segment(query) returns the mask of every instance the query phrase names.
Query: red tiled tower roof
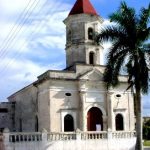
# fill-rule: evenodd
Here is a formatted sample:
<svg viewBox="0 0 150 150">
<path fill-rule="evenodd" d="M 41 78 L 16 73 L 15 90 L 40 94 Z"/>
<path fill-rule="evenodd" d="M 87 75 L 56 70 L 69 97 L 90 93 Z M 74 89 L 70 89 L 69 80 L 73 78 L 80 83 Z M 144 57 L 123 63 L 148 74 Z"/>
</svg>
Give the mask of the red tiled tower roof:
<svg viewBox="0 0 150 150">
<path fill-rule="evenodd" d="M 69 15 L 82 14 L 83 13 L 87 14 L 98 15 L 96 11 L 89 0 L 77 0 L 75 4 L 69 14 Z"/>
</svg>

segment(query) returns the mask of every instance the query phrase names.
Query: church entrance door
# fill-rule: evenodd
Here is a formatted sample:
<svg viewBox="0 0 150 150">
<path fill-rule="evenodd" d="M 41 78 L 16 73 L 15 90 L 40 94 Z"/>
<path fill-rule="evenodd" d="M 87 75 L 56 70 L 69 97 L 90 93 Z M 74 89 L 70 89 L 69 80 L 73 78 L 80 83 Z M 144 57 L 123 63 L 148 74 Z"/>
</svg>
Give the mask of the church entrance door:
<svg viewBox="0 0 150 150">
<path fill-rule="evenodd" d="M 103 129 L 103 124 L 102 113 L 100 109 L 96 107 L 93 107 L 88 111 L 87 116 L 87 123 L 88 131 L 102 131 Z"/>
</svg>

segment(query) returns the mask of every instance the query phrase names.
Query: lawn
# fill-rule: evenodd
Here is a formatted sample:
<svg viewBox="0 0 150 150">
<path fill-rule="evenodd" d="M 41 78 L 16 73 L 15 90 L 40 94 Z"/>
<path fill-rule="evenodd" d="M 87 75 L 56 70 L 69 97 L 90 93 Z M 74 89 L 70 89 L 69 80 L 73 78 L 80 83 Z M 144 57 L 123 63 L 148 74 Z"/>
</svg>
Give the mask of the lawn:
<svg viewBox="0 0 150 150">
<path fill-rule="evenodd" d="M 144 140 L 144 146 L 150 146 L 150 140 Z"/>
</svg>

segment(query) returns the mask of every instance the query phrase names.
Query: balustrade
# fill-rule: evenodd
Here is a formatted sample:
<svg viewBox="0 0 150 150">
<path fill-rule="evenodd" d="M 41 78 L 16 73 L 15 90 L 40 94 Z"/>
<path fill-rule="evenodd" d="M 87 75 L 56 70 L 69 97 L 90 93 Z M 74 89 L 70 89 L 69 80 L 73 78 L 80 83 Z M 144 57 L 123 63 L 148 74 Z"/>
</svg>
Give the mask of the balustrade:
<svg viewBox="0 0 150 150">
<path fill-rule="evenodd" d="M 136 136 L 134 130 L 133 132 L 129 131 L 128 132 L 126 131 L 115 131 L 117 132 L 112 132 L 112 138 L 117 138 L 115 139 L 124 138 L 131 138 Z"/>
<path fill-rule="evenodd" d="M 48 136 L 48 140 L 52 141 L 61 140 L 75 140 L 76 138 L 76 133 L 74 132 L 71 132 L 67 133 L 49 133 Z"/>
<path fill-rule="evenodd" d="M 40 133 L 10 133 L 9 138 L 9 142 L 23 142 L 38 141 L 42 141 L 42 134 Z"/>
<path fill-rule="evenodd" d="M 93 139 L 106 139 L 107 137 L 107 132 L 105 131 L 101 131 L 103 132 L 82 132 L 81 134 L 81 138 L 82 140 Z"/>
<path fill-rule="evenodd" d="M 81 132 L 57 132 L 45 133 L 45 139 L 48 141 L 59 141 L 57 140 L 65 141 L 78 140 L 76 139 L 85 140 L 96 140 L 107 139 L 111 138 L 114 139 L 131 138 L 135 137 L 135 132 L 128 131 L 130 132 L 122 131 L 109 132 L 105 131 L 96 132 L 92 131 L 84 132 L 79 131 Z M 21 133 L 10 133 L 9 136 L 9 142 L 32 142 L 40 141 L 44 140 L 41 138 L 43 137 L 42 134 L 44 133 L 23 133 L 19 132 Z M 0 142 L 3 138 L 4 137 L 0 135 Z M 112 136 L 107 136 L 110 135 Z"/>
</svg>

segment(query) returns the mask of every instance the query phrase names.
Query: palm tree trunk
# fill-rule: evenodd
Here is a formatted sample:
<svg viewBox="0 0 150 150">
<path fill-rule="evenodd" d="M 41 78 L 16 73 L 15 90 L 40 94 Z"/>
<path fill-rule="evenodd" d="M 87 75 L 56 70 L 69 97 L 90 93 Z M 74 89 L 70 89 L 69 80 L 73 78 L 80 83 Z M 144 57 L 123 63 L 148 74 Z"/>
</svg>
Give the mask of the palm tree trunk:
<svg viewBox="0 0 150 150">
<path fill-rule="evenodd" d="M 136 150 L 143 150 L 142 135 L 142 111 L 141 98 L 141 94 L 140 90 L 136 89 L 135 97 L 136 109 L 136 131 L 137 137 L 136 146 Z"/>
</svg>

